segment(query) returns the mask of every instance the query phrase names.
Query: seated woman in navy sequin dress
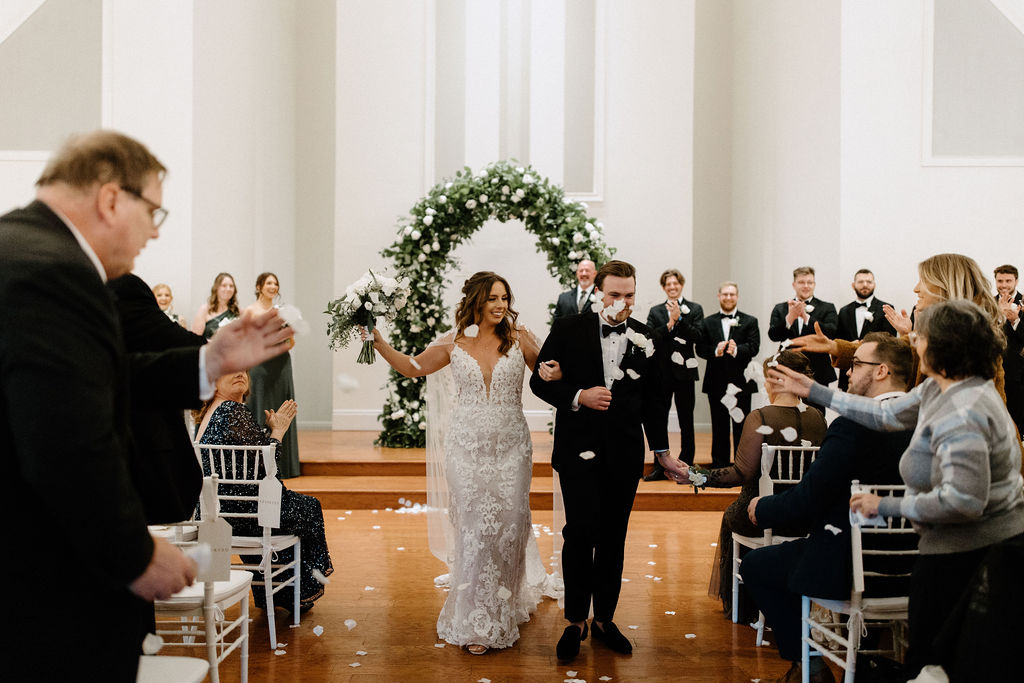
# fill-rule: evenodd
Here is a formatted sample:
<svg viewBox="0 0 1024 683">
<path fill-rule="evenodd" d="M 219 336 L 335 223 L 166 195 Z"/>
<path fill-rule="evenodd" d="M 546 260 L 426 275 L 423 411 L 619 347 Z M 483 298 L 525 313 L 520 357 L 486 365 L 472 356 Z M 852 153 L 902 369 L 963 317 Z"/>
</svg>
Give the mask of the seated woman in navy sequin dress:
<svg viewBox="0 0 1024 683">
<path fill-rule="evenodd" d="M 198 444 L 256 446 L 274 443 L 281 449 L 280 438 L 286 432 L 296 413 L 296 403 L 291 400 L 285 401 L 277 411 L 265 410 L 267 430 L 260 428 L 243 402 L 249 388 L 249 378 L 245 371 L 219 377 L 214 396 L 197 414 L 198 428 Z M 323 595 L 324 585 L 314 576 L 314 569 L 324 577 L 334 572 L 326 542 L 324 520 L 320 503 L 316 498 L 282 488 L 281 527 L 275 533 L 298 535 L 301 540 L 301 567 L 300 610 L 309 609 L 314 601 Z M 237 534 L 259 536 L 261 532 L 253 519 L 228 518 Z M 293 604 L 292 587 L 286 587 L 274 595 L 274 605 L 290 609 Z M 291 561 L 295 549 L 289 548 L 276 555 L 275 562 L 287 563 Z M 265 609 L 265 596 L 263 590 L 253 590 L 256 607 Z M 242 558 L 247 563 L 259 564 L 259 556 Z M 203 463 L 204 476 L 210 476 L 209 463 Z M 221 505 L 226 509 L 229 500 Z M 261 475 L 264 468 L 260 462 Z"/>
</svg>

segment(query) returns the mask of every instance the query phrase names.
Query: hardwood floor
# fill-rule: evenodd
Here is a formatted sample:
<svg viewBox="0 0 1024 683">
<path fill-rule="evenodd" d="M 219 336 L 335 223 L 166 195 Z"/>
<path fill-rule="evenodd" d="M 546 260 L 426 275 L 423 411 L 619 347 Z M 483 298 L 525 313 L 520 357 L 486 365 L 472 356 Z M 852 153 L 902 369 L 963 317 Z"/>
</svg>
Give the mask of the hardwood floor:
<svg viewBox="0 0 1024 683">
<path fill-rule="evenodd" d="M 304 476 L 286 481 L 289 488 L 319 495 L 324 502 L 327 536 L 335 568 L 324 595 L 296 628 L 289 628 L 285 611 L 278 610 L 279 651 L 270 651 L 265 613 L 251 606 L 250 681 L 443 681 L 447 683 L 582 679 L 586 681 L 668 681 L 744 682 L 783 675 L 788 666 L 771 646 L 755 648 L 755 632 L 747 625 L 734 625 L 722 615 L 720 604 L 706 595 L 722 512 L 693 510 L 692 504 L 713 502 L 719 511 L 733 499 L 735 491 L 694 495 L 690 489 L 667 482 L 640 483 L 640 493 L 662 490 L 660 511 L 635 508 L 630 523 L 623 588 L 615 621 L 634 644 L 633 656 L 618 655 L 589 639 L 583 643 L 580 656 L 568 665 L 557 662 L 553 648 L 566 624 L 555 601 L 544 599 L 529 623 L 521 624 L 521 637 L 514 647 L 477 656 L 436 640 L 436 620 L 446 595 L 432 580 L 446 569 L 429 551 L 424 515 L 399 511 L 399 497 L 425 503 L 424 497 L 401 495 L 418 486 L 423 476 L 423 451 L 372 447 L 372 432 L 299 432 Z M 550 500 L 550 435 L 535 434 L 535 493 Z M 542 558 L 551 554 L 551 505 L 533 512 Z M 221 667 L 221 681 L 239 681 L 239 656 L 233 654 Z M 709 435 L 698 435 L 698 462 L 709 461 Z M 331 490 L 332 480 L 348 480 L 349 490 Z M 351 493 L 357 484 L 368 494 L 362 498 Z M 350 630 L 344 622 L 356 621 Z M 182 654 L 168 649 L 162 654 Z"/>
</svg>

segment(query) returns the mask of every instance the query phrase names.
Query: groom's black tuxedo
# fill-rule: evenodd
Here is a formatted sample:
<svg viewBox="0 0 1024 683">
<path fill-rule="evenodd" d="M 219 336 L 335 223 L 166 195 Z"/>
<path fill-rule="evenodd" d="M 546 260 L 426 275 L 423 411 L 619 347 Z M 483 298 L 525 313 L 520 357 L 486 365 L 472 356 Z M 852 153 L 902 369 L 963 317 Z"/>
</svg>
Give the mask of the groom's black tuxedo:
<svg viewBox="0 0 1024 683">
<path fill-rule="evenodd" d="M 562 556 L 565 585 L 565 617 L 572 622 L 586 620 L 593 597 L 594 616 L 599 622 L 612 620 L 621 586 L 623 551 L 629 517 L 644 461 L 644 431 L 652 450 L 668 449 L 667 426 L 656 410 L 661 387 L 658 352 L 649 355 L 632 341 L 620 340 L 627 345 L 619 368 L 624 375 L 611 384 L 612 399 L 607 411 L 598 411 L 582 406 L 573 411 L 572 404 L 577 392 L 597 386 L 606 387 L 598 314 L 588 313 L 557 319 L 538 356 L 538 363 L 554 359 L 561 364 L 562 380 L 545 383 L 534 371 L 529 384 L 535 394 L 556 408 L 552 466 L 559 474 L 566 515 Z M 653 352 L 656 343 L 649 329 L 634 319 L 626 321 L 630 330 L 646 336 Z"/>
<path fill-rule="evenodd" d="M 652 306 L 648 315 L 647 324 L 655 335 L 664 340 L 664 348 L 661 354 L 664 380 L 662 400 L 659 406 L 660 413 L 667 422 L 672 400 L 674 396 L 681 437 L 680 459 L 689 464 L 694 464 L 695 442 L 693 415 L 695 400 L 695 383 L 700 378 L 696 365 L 690 366 L 685 362 L 696 357 L 696 342 L 699 336 L 698 330 L 703 319 L 703 310 L 700 304 L 682 298 L 680 302 L 680 316 L 672 328 L 668 329 L 669 314 L 665 302 Z M 672 357 L 676 351 L 684 363 L 673 362 Z M 684 313 L 684 307 L 689 311 Z"/>
</svg>

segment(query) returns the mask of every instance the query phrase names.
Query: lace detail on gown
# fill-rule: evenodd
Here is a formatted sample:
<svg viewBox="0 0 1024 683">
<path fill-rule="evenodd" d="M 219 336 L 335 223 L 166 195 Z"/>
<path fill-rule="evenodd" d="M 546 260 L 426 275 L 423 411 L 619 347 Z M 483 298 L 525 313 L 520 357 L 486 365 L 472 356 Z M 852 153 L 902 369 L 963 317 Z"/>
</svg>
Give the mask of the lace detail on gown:
<svg viewBox="0 0 1024 683">
<path fill-rule="evenodd" d="M 554 594 L 552 579 L 544 572 L 532 531 L 529 497 L 532 469 L 532 443 L 522 408 L 522 389 L 525 361 L 518 344 L 498 360 L 491 373 L 489 391 L 484 380 L 484 371 L 473 356 L 456 345 L 451 349 L 450 364 L 455 394 L 444 444 L 446 477 L 449 495 L 449 516 L 454 536 L 450 554 L 449 593 L 436 625 L 439 637 L 455 645 L 480 644 L 499 649 L 512 645 L 519 637 L 518 623 L 527 621 L 544 594 Z"/>
</svg>

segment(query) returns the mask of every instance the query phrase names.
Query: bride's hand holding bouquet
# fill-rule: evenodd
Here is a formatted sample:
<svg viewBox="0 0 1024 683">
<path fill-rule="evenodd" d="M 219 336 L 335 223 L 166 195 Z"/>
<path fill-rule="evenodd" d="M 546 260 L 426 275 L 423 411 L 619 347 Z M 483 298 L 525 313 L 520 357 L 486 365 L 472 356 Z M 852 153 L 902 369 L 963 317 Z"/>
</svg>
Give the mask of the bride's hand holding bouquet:
<svg viewBox="0 0 1024 683">
<path fill-rule="evenodd" d="M 357 363 L 372 364 L 376 358 L 372 341 L 362 334 L 361 330 L 375 331 L 378 317 L 390 322 L 396 318 L 398 313 L 406 304 L 411 292 L 408 284 L 400 279 L 381 276 L 370 270 L 355 282 L 348 286 L 344 296 L 330 301 L 325 312 L 332 318 L 327 327 L 331 349 L 345 348 L 353 339 L 361 337 L 363 341 Z"/>
</svg>

